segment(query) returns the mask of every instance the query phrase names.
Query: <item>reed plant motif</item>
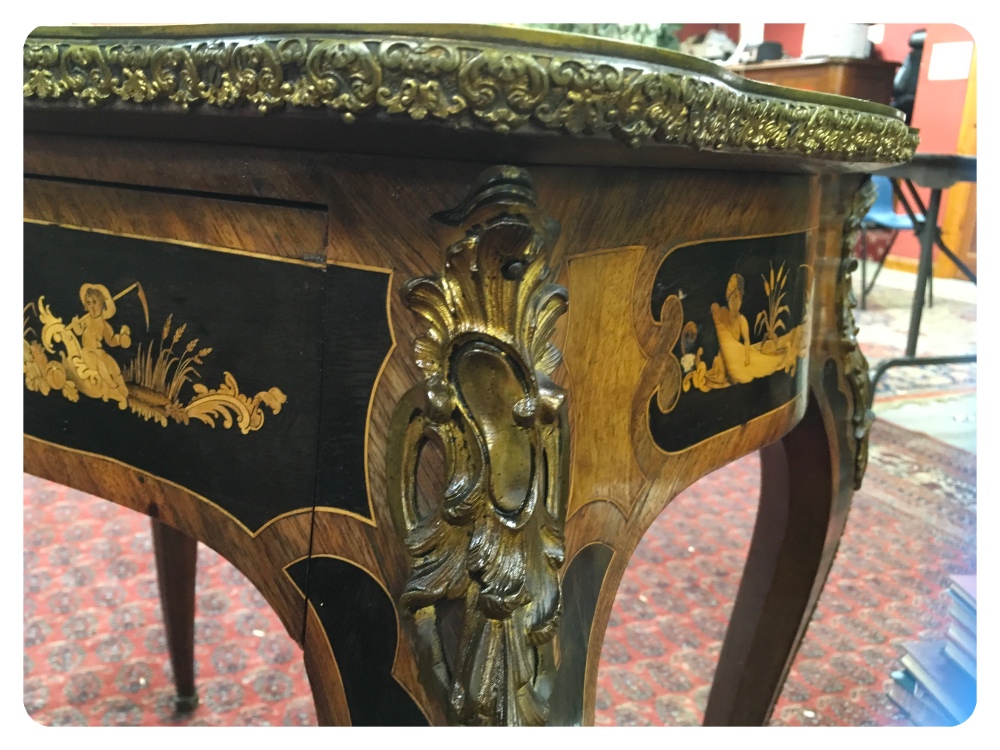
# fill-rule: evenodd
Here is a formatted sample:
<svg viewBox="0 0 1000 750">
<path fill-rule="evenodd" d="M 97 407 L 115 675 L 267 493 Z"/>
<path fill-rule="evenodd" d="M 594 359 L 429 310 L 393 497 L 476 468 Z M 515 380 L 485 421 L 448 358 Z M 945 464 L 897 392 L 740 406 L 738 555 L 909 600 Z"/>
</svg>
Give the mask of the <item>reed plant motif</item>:
<svg viewBox="0 0 1000 750">
<path fill-rule="evenodd" d="M 785 289 L 788 276 L 783 263 L 776 272 L 771 264 L 769 278 L 762 275 L 765 292 L 768 296 L 768 308 L 759 312 L 755 320 L 754 333 L 765 332 L 764 339 L 761 349 L 762 353 L 773 353 L 775 349 L 779 330 L 786 329 L 786 323 L 780 318 L 783 313 L 790 313 L 790 308 L 782 302 L 786 294 Z"/>
<path fill-rule="evenodd" d="M 204 364 L 203 358 L 212 352 L 212 347 L 197 348 L 199 342 L 197 338 L 190 340 L 179 354 L 174 354 L 174 347 L 180 343 L 186 329 L 186 324 L 179 325 L 171 338 L 172 313 L 167 318 L 159 341 L 150 341 L 145 351 L 140 343 L 137 355 L 123 372 L 125 381 L 129 384 L 129 404 L 133 412 L 166 426 L 168 417 L 187 425 L 189 417 L 179 398 L 182 387 L 194 377 L 200 377 L 194 366 Z M 154 345 L 158 351 L 154 360 Z"/>
<path fill-rule="evenodd" d="M 194 338 L 181 347 L 187 324 L 174 328 L 173 314 L 168 315 L 159 339 L 136 344 L 136 354 L 123 370 L 104 347 L 131 348 L 131 338 L 125 325 L 117 336 L 105 321 L 114 315 L 114 301 L 136 288 L 143 307 L 148 331 L 148 309 L 141 285 L 137 282 L 113 297 L 102 285 L 85 284 L 81 289 L 81 301 L 87 304 L 89 289 L 97 289 L 100 301 L 93 303 L 94 312 L 65 324 L 44 303 L 44 295 L 23 307 L 24 370 L 26 389 L 46 395 L 57 390 L 70 401 L 77 402 L 81 394 L 119 402 L 119 407 L 166 427 L 170 420 L 187 426 L 193 418 L 214 428 L 219 420 L 224 430 L 236 426 L 244 435 L 260 429 L 264 422 L 264 405 L 276 415 L 288 398 L 279 388 L 273 387 L 252 396 L 241 393 L 235 377 L 229 371 L 223 371 L 223 382 L 214 390 L 205 385 L 197 368 L 212 351 L 212 347 L 199 347 L 199 338 Z M 89 342 L 91 320 L 101 320 L 108 330 Z M 189 382 L 193 393 L 185 404 L 182 400 L 182 391 Z M 42 325 L 41 336 L 31 324 L 36 317 Z M 105 386 L 109 383 L 115 387 L 110 391 Z"/>
</svg>

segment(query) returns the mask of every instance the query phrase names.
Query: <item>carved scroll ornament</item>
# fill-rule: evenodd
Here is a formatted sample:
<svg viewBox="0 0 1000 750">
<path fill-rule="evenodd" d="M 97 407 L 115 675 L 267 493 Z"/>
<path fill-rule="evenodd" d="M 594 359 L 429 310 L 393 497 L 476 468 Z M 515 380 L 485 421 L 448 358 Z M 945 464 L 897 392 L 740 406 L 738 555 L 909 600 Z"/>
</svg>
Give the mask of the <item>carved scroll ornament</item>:
<svg viewBox="0 0 1000 750">
<path fill-rule="evenodd" d="M 841 251 L 841 266 L 838 278 L 837 305 L 838 318 L 843 355 L 842 370 L 850 390 L 853 404 L 851 409 L 852 437 L 855 443 L 854 489 L 860 488 L 867 465 L 869 431 L 875 415 L 870 407 L 872 399 L 869 365 L 859 346 L 857 339 L 858 328 L 855 322 L 853 311 L 858 306 L 853 290 L 851 274 L 859 264 L 854 252 L 859 237 L 861 221 L 875 201 L 875 189 L 869 178 L 863 183 L 854 196 L 852 204 L 845 218 Z"/>
<path fill-rule="evenodd" d="M 444 691 L 456 721 L 475 725 L 537 725 L 545 722 L 553 669 L 552 642 L 562 609 L 558 571 L 564 560 L 563 528 L 567 495 L 568 436 L 563 391 L 549 379 L 561 356 L 550 342 L 556 320 L 567 308 L 567 291 L 553 283 L 549 257 L 559 226 L 538 211 L 530 175 L 514 167 L 497 167 L 483 173 L 463 205 L 434 218 L 466 229 L 465 237 L 448 248 L 442 274 L 412 279 L 404 288 L 406 302 L 429 326 L 415 342 L 415 357 L 424 381 L 398 403 L 390 440 L 389 491 L 395 522 L 412 559 L 412 569 L 400 601 L 403 610 L 413 615 L 427 667 Z M 424 445 L 432 441 L 442 448 L 447 489 L 427 503 L 418 502 L 416 477 Z"/>
</svg>

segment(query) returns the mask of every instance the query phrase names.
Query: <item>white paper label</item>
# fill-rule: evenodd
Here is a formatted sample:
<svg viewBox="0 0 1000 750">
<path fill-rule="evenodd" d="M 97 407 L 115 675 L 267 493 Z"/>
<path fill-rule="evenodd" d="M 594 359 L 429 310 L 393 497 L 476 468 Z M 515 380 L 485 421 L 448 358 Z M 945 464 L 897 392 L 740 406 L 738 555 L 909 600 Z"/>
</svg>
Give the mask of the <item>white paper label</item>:
<svg viewBox="0 0 1000 750">
<path fill-rule="evenodd" d="M 969 75 L 974 46 L 972 41 L 940 43 L 932 45 L 930 60 L 928 68 L 928 80 L 960 80 L 967 79 Z"/>
</svg>

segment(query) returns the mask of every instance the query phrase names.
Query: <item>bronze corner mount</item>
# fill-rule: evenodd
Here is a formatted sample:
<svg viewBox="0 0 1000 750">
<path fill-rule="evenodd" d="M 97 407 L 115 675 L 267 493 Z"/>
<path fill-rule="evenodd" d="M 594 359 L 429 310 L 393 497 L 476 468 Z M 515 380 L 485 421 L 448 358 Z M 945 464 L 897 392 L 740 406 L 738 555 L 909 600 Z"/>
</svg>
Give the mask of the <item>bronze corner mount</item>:
<svg viewBox="0 0 1000 750">
<path fill-rule="evenodd" d="M 841 251 L 841 264 L 838 279 L 837 306 L 842 352 L 841 369 L 850 390 L 851 404 L 849 413 L 851 422 L 850 438 L 854 441 L 854 489 L 860 489 L 867 466 L 869 433 L 875 415 L 871 409 L 872 393 L 868 362 L 860 348 L 857 338 L 858 329 L 854 316 L 857 301 L 853 290 L 852 273 L 858 266 L 858 260 L 853 254 L 858 241 L 862 220 L 874 203 L 876 195 L 874 185 L 867 176 L 853 196 L 844 221 Z"/>
<path fill-rule="evenodd" d="M 400 601 L 402 609 L 413 616 L 427 677 L 438 685 L 457 722 L 476 725 L 538 725 L 546 722 L 554 670 L 553 640 L 561 613 L 561 587 L 558 572 L 564 560 L 563 529 L 566 509 L 568 440 L 564 391 L 550 379 L 561 355 L 550 342 L 556 320 L 567 309 L 567 291 L 552 282 L 551 252 L 559 226 L 539 211 L 531 176 L 522 169 L 503 166 L 485 171 L 461 205 L 434 218 L 465 230 L 465 237 L 447 248 L 441 274 L 412 279 L 403 287 L 407 305 L 428 324 L 414 346 L 415 360 L 424 380 L 398 403 L 390 434 L 388 490 L 395 524 L 411 557 L 411 572 Z M 416 478 L 422 450 L 431 441 L 443 452 L 444 491 L 428 503 L 419 502 Z"/>
</svg>

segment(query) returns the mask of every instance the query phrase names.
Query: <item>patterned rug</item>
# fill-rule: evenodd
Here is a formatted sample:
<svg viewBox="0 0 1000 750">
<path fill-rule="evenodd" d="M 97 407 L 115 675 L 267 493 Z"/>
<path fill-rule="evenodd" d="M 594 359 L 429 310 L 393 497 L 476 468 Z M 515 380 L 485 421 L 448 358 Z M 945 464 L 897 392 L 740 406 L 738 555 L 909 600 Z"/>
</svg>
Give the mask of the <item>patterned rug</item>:
<svg viewBox="0 0 1000 750">
<path fill-rule="evenodd" d="M 174 714 L 171 672 L 160 608 L 149 520 L 141 514 L 69 488 L 24 475 L 24 705 L 30 716 L 43 725 L 219 725 L 315 725 L 316 718 L 300 651 L 256 588 L 233 566 L 205 545 L 199 545 L 196 592 L 195 671 L 201 705 L 190 715 Z"/>
<path fill-rule="evenodd" d="M 147 519 L 129 509 L 26 475 L 24 479 L 24 704 L 29 714 L 42 725 L 312 725 L 316 719 L 300 652 L 254 587 L 236 569 L 209 548 L 199 546 L 196 636 L 197 680 L 202 704 L 192 715 L 176 716 Z M 902 640 L 940 635 L 945 624 L 947 574 L 975 572 L 975 456 L 880 421 L 872 434 L 872 457 L 862 492 L 858 492 L 834 568 L 774 716 L 774 725 L 890 725 L 907 723 L 884 697 L 882 686 L 893 666 Z M 646 533 L 623 579 L 602 652 L 596 718 L 597 725 L 699 724 L 751 535 L 756 508 L 759 463 L 755 453 L 705 478 L 679 496 Z"/>
<path fill-rule="evenodd" d="M 947 626 L 947 575 L 975 571 L 976 456 L 880 420 L 872 429 L 873 450 L 863 488 L 856 495 L 835 563 L 772 719 L 772 725 L 876 726 L 909 724 L 884 695 L 883 685 L 901 652 L 900 641 L 942 636 Z M 699 725 L 749 545 L 756 511 L 756 495 L 745 488 L 758 485 L 759 457 L 753 454 L 697 482 L 674 500 L 644 535 L 620 586 L 602 651 L 595 723 L 599 725 Z"/>
</svg>

